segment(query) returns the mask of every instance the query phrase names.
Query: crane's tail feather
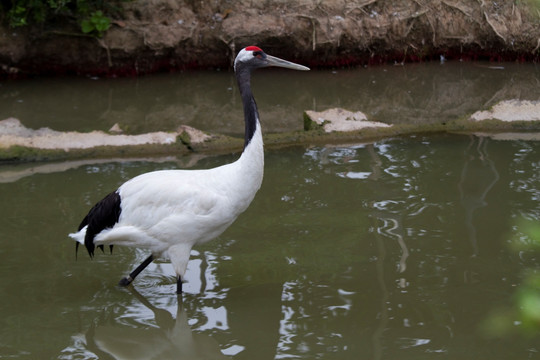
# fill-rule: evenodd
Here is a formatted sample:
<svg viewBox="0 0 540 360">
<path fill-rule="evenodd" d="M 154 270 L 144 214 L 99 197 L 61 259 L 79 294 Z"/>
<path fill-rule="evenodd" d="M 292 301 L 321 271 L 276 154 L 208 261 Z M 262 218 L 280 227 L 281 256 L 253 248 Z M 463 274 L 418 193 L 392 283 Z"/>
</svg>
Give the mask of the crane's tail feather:
<svg viewBox="0 0 540 360">
<path fill-rule="evenodd" d="M 70 237 L 76 241 L 76 256 L 77 258 L 78 249 L 81 244 L 85 246 L 85 238 L 86 234 L 87 226 L 85 226 L 76 233 L 70 233 L 69 236 Z M 104 250 L 104 246 L 103 244 L 97 246 L 102 252 L 106 252 Z M 111 254 L 113 253 L 113 245 L 109 245 L 109 249 Z"/>
<path fill-rule="evenodd" d="M 86 232 L 87 226 L 84 227 L 76 233 L 70 233 L 69 236 L 70 237 L 76 241 L 77 243 L 82 244 L 84 245 L 84 241 Z"/>
<path fill-rule="evenodd" d="M 76 241 L 76 244 L 75 253 L 77 259 L 78 249 L 81 243 L 82 244 L 84 245 L 84 240 L 86 232 L 87 226 L 85 226 L 76 233 L 70 233 L 69 236 L 70 237 Z"/>
</svg>

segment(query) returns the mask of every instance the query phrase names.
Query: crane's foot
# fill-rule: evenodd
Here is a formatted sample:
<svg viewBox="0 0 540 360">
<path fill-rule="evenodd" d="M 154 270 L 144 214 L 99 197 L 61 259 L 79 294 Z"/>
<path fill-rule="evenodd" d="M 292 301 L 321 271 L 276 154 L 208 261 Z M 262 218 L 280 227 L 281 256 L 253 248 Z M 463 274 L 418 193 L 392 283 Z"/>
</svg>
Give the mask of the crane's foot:
<svg viewBox="0 0 540 360">
<path fill-rule="evenodd" d="M 133 280 L 130 276 L 126 276 L 119 281 L 118 285 L 121 286 L 125 287 L 129 285 Z"/>
<path fill-rule="evenodd" d="M 118 285 L 123 286 L 127 286 L 136 278 L 138 274 L 148 266 L 153 260 L 153 255 L 151 255 L 146 259 L 133 271 L 127 276 L 123 278 L 119 281 Z"/>
</svg>

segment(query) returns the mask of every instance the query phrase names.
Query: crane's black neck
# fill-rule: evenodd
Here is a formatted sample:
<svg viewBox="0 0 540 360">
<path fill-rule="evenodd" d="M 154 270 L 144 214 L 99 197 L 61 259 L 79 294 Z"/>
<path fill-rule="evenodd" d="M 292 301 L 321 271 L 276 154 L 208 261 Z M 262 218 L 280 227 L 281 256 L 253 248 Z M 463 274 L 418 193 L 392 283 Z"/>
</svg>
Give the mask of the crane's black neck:
<svg viewBox="0 0 540 360">
<path fill-rule="evenodd" d="M 259 117 L 257 106 L 251 90 L 250 82 L 251 76 L 251 69 L 245 66 L 239 65 L 236 70 L 236 76 L 243 104 L 245 125 L 245 136 L 244 149 L 248 146 L 255 133 Z"/>
</svg>

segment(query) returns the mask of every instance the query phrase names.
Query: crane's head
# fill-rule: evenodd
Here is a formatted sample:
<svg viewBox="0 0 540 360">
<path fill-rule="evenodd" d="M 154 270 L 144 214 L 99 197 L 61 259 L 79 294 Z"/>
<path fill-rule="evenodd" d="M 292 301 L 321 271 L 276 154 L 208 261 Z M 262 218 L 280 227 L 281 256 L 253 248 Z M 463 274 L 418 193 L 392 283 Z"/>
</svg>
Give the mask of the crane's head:
<svg viewBox="0 0 540 360">
<path fill-rule="evenodd" d="M 251 69 L 274 66 L 275 67 L 280 67 L 292 69 L 297 70 L 310 70 L 309 68 L 301 65 L 297 64 L 275 57 L 268 55 L 262 50 L 256 46 L 248 46 L 240 51 L 237 56 L 234 63 L 234 68 L 236 72 L 240 63 L 244 66 Z"/>
</svg>

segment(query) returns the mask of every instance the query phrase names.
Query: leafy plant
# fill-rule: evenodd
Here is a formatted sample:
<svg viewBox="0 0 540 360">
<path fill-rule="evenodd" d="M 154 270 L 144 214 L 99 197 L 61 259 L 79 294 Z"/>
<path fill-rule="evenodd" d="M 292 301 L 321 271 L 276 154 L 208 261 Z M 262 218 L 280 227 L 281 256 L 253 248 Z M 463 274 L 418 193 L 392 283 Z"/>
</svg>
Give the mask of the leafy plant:
<svg viewBox="0 0 540 360">
<path fill-rule="evenodd" d="M 83 19 L 81 22 L 81 29 L 83 33 L 88 34 L 94 34 L 98 36 L 98 37 L 102 37 L 104 33 L 110 28 L 111 24 L 111 19 L 105 16 L 101 10 L 99 10 L 92 13 L 89 19 Z"/>
<path fill-rule="evenodd" d="M 8 13 L 9 23 L 10 26 L 15 27 L 27 25 L 27 10 L 24 6 L 18 5 L 12 8 Z"/>
<path fill-rule="evenodd" d="M 77 26 L 82 33 L 98 37 L 102 37 L 106 31 L 110 28 L 112 21 L 112 17 L 118 15 L 121 11 L 120 3 L 127 0 L 116 0 L 112 1 L 94 0 L 0 0 L 0 8 L 6 15 L 0 19 L 13 28 L 32 25 L 45 25 L 50 28 L 61 27 L 68 25 Z"/>
</svg>

